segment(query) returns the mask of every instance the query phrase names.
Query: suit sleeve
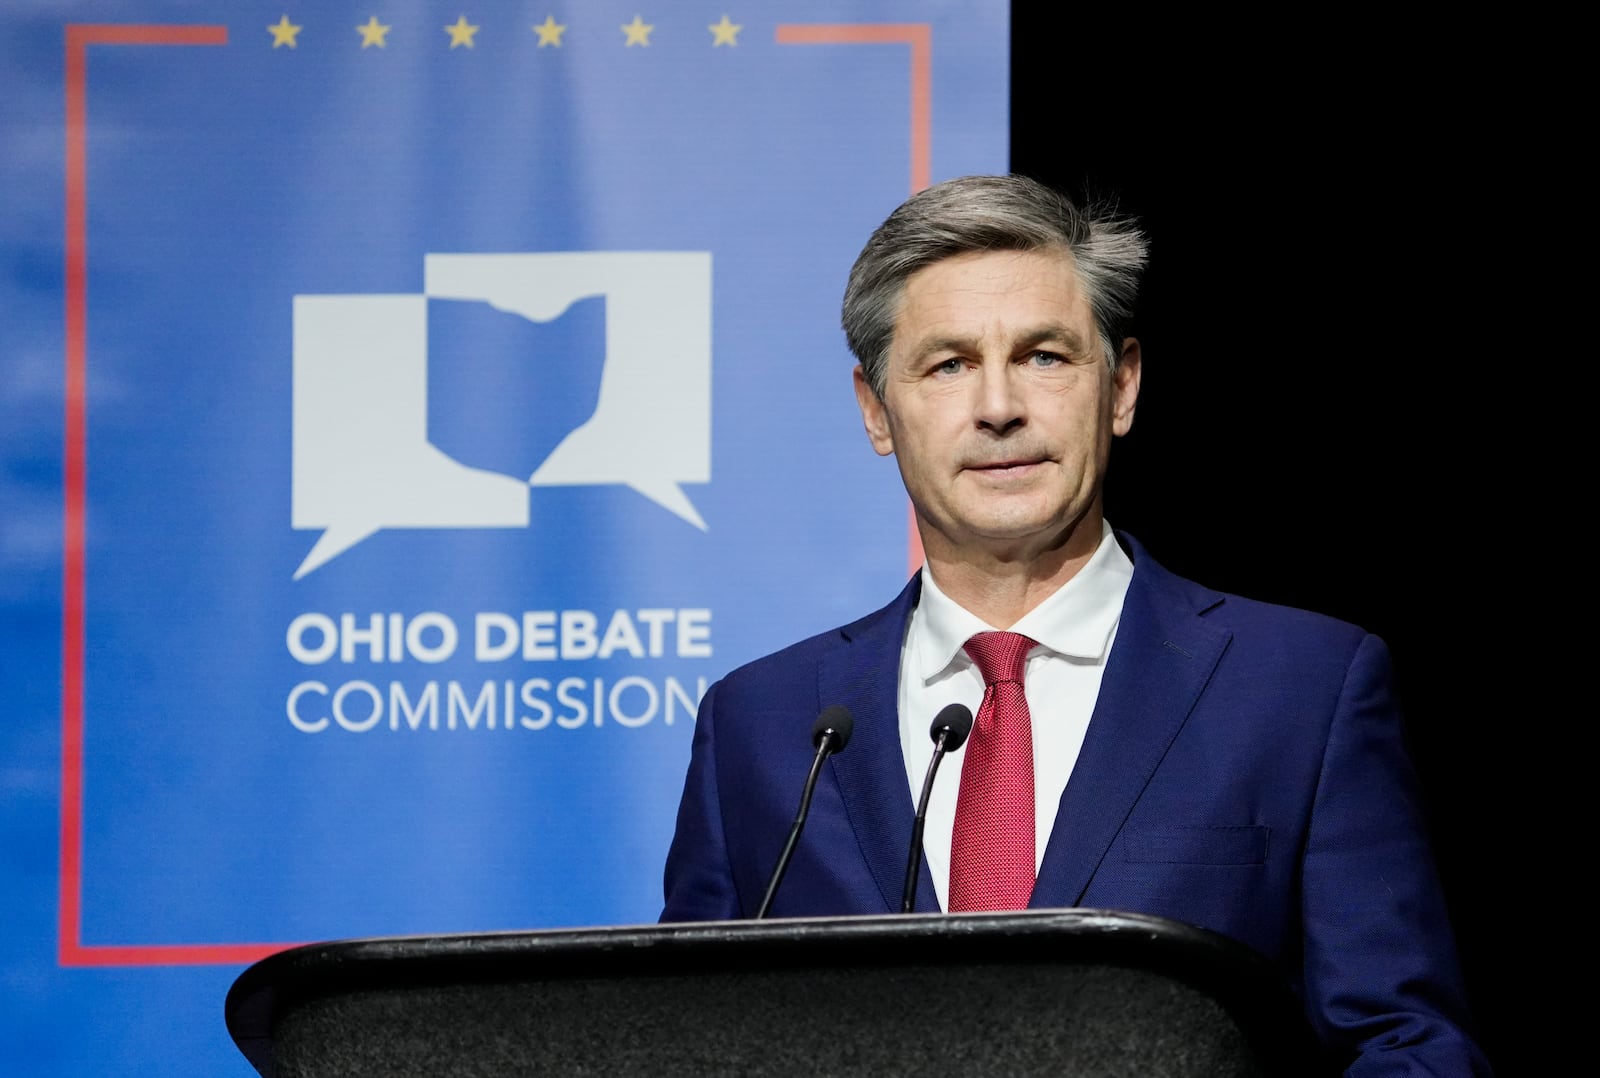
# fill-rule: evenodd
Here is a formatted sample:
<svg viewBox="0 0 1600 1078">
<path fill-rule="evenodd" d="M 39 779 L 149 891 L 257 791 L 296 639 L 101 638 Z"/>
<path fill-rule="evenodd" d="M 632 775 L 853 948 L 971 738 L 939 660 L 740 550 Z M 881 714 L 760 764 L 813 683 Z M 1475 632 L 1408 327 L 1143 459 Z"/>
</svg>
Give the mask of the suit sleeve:
<svg viewBox="0 0 1600 1078">
<path fill-rule="evenodd" d="M 743 915 L 731 871 L 722 819 L 715 758 L 715 703 L 719 686 L 715 683 L 706 693 L 699 708 L 688 770 L 664 872 L 664 907 L 659 919 L 663 922 L 737 919 Z"/>
<path fill-rule="evenodd" d="M 1317 789 L 1303 867 L 1305 974 L 1309 1008 L 1328 1042 L 1350 1046 L 1349 1078 L 1434 1075 L 1487 1076 L 1491 1070 L 1468 1031 L 1470 1022 L 1451 929 L 1426 830 L 1419 791 L 1404 741 L 1402 720 L 1393 692 L 1388 650 L 1379 638 L 1369 635 L 1357 646 L 1336 705 Z"/>
</svg>

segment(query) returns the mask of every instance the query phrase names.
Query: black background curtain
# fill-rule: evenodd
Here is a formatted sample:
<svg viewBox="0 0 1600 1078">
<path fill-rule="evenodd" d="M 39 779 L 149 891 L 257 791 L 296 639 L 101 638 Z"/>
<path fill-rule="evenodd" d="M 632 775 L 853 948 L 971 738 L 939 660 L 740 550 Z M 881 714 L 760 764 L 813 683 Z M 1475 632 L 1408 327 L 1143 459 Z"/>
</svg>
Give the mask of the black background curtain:
<svg viewBox="0 0 1600 1078">
<path fill-rule="evenodd" d="M 1522 761 L 1568 734 L 1573 707 L 1549 702 L 1538 621 L 1519 608 L 1519 597 L 1559 580 L 1548 541 L 1533 526 L 1521 422 L 1551 390 L 1537 358 L 1543 325 L 1510 299 L 1509 281 L 1532 268 L 1518 249 L 1550 221 L 1506 195 L 1512 177 L 1539 164 L 1514 152 L 1504 131 L 1506 82 L 1490 52 L 1469 52 L 1437 35 L 1349 23 L 1334 9 L 1244 28 L 1210 20 L 1183 27 L 1153 16 L 1132 35 L 1110 36 L 1063 5 L 1021 0 L 1012 4 L 1011 168 L 1085 197 L 1112 197 L 1149 227 L 1153 253 L 1139 320 L 1145 375 L 1135 427 L 1114 449 L 1105 508 L 1112 524 L 1135 533 L 1167 567 L 1219 589 L 1330 613 L 1380 634 L 1390 646 L 1481 1038 L 1501 1077 L 1542 1072 L 1526 1058 L 1551 1038 L 1547 1025 L 1515 1014 L 1541 996 L 1525 963 L 1551 952 L 1568 870 L 1541 863 L 1528 847 L 1552 824 Z"/>
</svg>

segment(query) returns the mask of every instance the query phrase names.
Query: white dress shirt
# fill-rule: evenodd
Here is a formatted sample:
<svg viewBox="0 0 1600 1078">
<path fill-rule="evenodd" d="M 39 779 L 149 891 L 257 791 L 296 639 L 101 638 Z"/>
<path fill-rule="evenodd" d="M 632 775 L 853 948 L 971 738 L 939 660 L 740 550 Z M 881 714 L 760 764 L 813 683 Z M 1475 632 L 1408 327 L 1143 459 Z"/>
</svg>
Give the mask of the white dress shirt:
<svg viewBox="0 0 1600 1078">
<path fill-rule="evenodd" d="M 1134 566 L 1103 522 L 1100 546 L 1077 574 L 1009 629 L 1039 642 L 1028 654 L 1024 681 L 1033 730 L 1036 813 L 1036 872 L 1057 815 L 1059 802 L 1080 751 L 1095 703 Z M 919 604 L 912 613 L 902 651 L 898 689 L 901 743 L 913 807 L 918 803 L 934 746 L 928 730 L 935 716 L 949 703 L 965 703 L 976 715 L 984 692 L 982 676 L 962 647 L 973 634 L 996 629 L 945 596 L 925 564 Z M 941 909 L 946 908 L 953 827 L 965 747 L 943 758 L 929 800 L 923 839 L 925 856 Z"/>
</svg>

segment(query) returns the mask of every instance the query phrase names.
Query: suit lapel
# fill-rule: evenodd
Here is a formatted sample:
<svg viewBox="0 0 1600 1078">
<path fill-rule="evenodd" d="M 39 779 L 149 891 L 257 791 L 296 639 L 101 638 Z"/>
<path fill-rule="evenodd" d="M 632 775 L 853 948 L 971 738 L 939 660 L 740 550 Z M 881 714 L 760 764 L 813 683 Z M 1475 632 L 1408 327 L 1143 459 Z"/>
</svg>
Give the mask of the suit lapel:
<svg viewBox="0 0 1600 1078">
<path fill-rule="evenodd" d="M 898 681 L 901 652 L 908 620 L 921 589 L 918 574 L 891 605 L 841 631 L 843 643 L 825 655 L 819 665 L 820 705 L 842 703 L 850 709 L 855 723 L 850 744 L 829 761 L 860 849 L 889 913 L 900 911 L 915 810 L 908 785 L 899 779 L 906 773 L 898 722 Z M 924 864 L 919 879 L 917 910 L 937 911 L 931 878 Z"/>
<path fill-rule="evenodd" d="M 1197 701 L 1232 635 L 1229 631 L 1197 616 L 1222 597 L 1170 575 L 1130 540 L 1136 566 L 1083 747 L 1063 795 L 1030 904 L 1033 908 L 1079 906 L 1091 879 L 1144 788 Z"/>
</svg>

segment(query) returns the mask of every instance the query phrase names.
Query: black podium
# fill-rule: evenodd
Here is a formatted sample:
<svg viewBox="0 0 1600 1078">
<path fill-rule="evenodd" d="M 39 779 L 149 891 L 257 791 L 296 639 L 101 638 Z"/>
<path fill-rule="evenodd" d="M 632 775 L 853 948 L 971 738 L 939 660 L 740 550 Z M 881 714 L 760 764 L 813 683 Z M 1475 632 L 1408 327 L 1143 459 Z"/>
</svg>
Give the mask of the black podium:
<svg viewBox="0 0 1600 1078">
<path fill-rule="evenodd" d="M 1292 996 L 1261 957 L 1226 937 L 1160 918 L 1090 908 L 1015 913 L 821 918 L 346 940 L 295 947 L 254 963 L 235 980 L 226 998 L 226 1026 L 245 1057 L 266 1078 L 489 1075 L 1047 1075 L 1080 1078 L 1312 1078 L 1323 1074 L 1308 1024 Z"/>
</svg>

